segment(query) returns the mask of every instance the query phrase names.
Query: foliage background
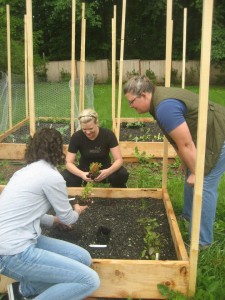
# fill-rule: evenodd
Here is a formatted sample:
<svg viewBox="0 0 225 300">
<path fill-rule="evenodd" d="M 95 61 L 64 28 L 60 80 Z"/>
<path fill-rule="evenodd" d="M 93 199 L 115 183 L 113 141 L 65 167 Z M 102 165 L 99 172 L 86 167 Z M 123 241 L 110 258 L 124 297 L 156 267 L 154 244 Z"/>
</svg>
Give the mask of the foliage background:
<svg viewBox="0 0 225 300">
<path fill-rule="evenodd" d="M 165 59 L 166 25 L 166 0 L 136 0 L 138 1 L 127 0 L 125 35 L 125 44 L 124 59 L 149 59 L 154 60 Z M 33 33 L 35 60 L 35 65 L 39 65 L 46 60 L 66 60 L 71 58 L 71 0 L 33 0 Z M 111 20 L 113 16 L 113 5 L 117 4 L 117 59 L 119 59 L 120 51 L 121 18 L 122 10 L 122 0 L 100 0 L 96 1 L 86 0 L 86 18 L 87 22 L 86 43 L 86 60 L 103 59 L 111 59 Z M 173 7 L 174 34 L 173 43 L 173 60 L 177 60 L 181 59 L 182 52 L 183 18 L 183 8 L 187 7 L 188 14 L 187 23 L 187 60 L 192 59 L 197 61 L 200 57 L 200 49 L 202 14 L 202 0 L 173 0 Z M 6 71 L 7 67 L 6 20 L 6 4 L 10 5 L 11 32 L 12 46 L 12 60 L 13 58 L 12 72 L 17 73 L 23 72 L 23 60 L 24 52 L 23 48 L 24 34 L 24 15 L 26 11 L 26 1 L 16 0 L 0 0 L 0 42 L 1 46 L 0 57 L 0 70 Z M 214 6 L 212 47 L 211 62 L 222 65 L 225 60 L 225 0 L 214 0 Z M 80 58 L 81 24 L 81 0 L 76 0 L 76 59 Z"/>
</svg>

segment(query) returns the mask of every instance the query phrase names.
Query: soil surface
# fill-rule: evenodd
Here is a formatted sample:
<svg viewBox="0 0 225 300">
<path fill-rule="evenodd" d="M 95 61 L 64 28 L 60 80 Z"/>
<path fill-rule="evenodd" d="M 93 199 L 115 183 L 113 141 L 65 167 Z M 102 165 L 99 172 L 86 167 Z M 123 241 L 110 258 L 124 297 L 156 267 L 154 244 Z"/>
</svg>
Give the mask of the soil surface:
<svg viewBox="0 0 225 300">
<path fill-rule="evenodd" d="M 144 142 L 163 142 L 163 134 L 156 122 L 137 122 L 131 123 L 123 122 L 121 123 L 120 132 L 120 141 L 134 141 L 139 142 L 137 141 Z"/>
<path fill-rule="evenodd" d="M 154 259 L 155 252 L 159 252 L 159 260 L 177 260 L 176 254 L 170 232 L 167 218 L 163 201 L 161 200 L 149 198 L 145 199 L 117 199 L 93 198 L 90 203 L 88 208 L 79 218 L 77 222 L 73 225 L 72 230 L 64 230 L 57 227 L 43 229 L 43 234 L 56 238 L 68 241 L 76 244 L 88 250 L 93 258 L 116 259 L 142 259 L 142 253 L 146 246 L 144 239 L 146 235 L 145 227 L 138 222 L 142 218 L 148 218 L 148 220 L 156 219 L 157 226 L 150 232 L 158 234 L 157 240 L 159 241 L 159 251 L 155 247 L 153 256 L 150 258 Z M 106 245 L 106 247 L 92 247 L 89 245 L 100 245 Z M 99 234 L 99 229 L 103 229 L 103 234 Z M 78 200 L 73 200 L 72 204 L 78 203 Z M 143 259 L 150 259 L 149 257 L 143 257 Z"/>
</svg>

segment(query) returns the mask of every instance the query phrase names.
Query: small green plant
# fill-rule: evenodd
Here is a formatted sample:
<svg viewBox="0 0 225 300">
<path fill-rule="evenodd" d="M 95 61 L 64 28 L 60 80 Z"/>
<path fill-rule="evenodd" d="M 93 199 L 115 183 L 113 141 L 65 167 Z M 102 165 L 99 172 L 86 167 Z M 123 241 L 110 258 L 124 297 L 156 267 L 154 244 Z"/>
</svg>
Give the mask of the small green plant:
<svg viewBox="0 0 225 300">
<path fill-rule="evenodd" d="M 94 180 L 100 173 L 100 169 L 102 166 L 102 164 L 97 162 L 94 162 L 90 164 L 89 168 L 89 172 L 88 177 L 89 177 Z"/>
<path fill-rule="evenodd" d="M 172 290 L 167 286 L 162 284 L 158 284 L 157 287 L 162 296 L 166 298 L 166 299 L 173 300 L 186 300 L 190 298 L 187 297 L 181 293 L 177 291 Z"/>
<path fill-rule="evenodd" d="M 92 194 L 93 187 L 93 183 L 92 182 L 88 182 L 85 186 L 82 192 L 81 193 L 81 200 L 79 204 L 81 205 L 85 205 L 89 204 L 91 200 L 90 197 Z"/>
<path fill-rule="evenodd" d="M 144 126 L 144 122 L 137 121 L 135 122 L 128 122 L 126 125 L 127 128 L 139 128 Z"/>
<path fill-rule="evenodd" d="M 154 135 L 154 140 L 157 141 L 161 141 L 159 142 L 163 141 L 163 135 L 160 134 L 162 133 L 158 133 L 158 135 Z"/>
<path fill-rule="evenodd" d="M 146 152 L 144 151 L 141 153 L 139 152 L 138 147 L 135 147 L 135 152 L 134 154 L 136 158 L 137 158 L 140 163 L 145 164 L 149 162 L 150 160 L 151 158 L 152 160 L 152 156 L 146 154 Z"/>
<path fill-rule="evenodd" d="M 139 224 L 143 225 L 145 232 L 144 240 L 145 244 L 145 246 L 141 254 L 141 258 L 148 259 L 156 259 L 156 253 L 159 253 L 160 251 L 160 242 L 159 237 L 160 239 L 160 234 L 156 233 L 155 230 L 158 226 L 158 224 L 155 218 L 154 219 L 148 218 L 141 218 L 137 220 Z"/>
<path fill-rule="evenodd" d="M 57 128 L 57 130 L 62 134 L 60 135 L 65 135 L 66 131 L 69 129 L 69 125 L 65 125 L 65 126 Z"/>
</svg>

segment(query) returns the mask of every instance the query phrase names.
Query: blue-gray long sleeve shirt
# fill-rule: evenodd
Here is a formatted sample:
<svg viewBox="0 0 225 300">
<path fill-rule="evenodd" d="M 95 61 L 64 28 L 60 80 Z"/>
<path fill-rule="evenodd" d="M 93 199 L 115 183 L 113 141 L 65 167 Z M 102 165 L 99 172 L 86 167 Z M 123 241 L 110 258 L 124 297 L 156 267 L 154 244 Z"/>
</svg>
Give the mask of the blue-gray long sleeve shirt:
<svg viewBox="0 0 225 300">
<path fill-rule="evenodd" d="M 60 220 L 60 221 L 67 225 L 75 223 L 79 216 L 77 212 L 73 210 L 68 200 L 66 184 L 62 176 L 55 167 L 43 160 L 41 160 L 30 164 L 16 172 L 12 177 L 4 189 L 0 196 L 0 255 L 13 255 L 23 251 L 32 244 L 35 244 L 38 237 L 41 233 L 41 223 L 47 226 L 52 226 L 54 218 L 50 215 L 46 215 L 51 206 Z"/>
</svg>

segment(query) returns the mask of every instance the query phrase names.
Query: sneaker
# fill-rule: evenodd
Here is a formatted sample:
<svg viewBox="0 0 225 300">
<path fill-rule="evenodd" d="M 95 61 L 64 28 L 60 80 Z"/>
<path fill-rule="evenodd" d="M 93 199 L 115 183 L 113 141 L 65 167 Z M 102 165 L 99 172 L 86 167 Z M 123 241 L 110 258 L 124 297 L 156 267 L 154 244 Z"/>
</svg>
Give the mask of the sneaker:
<svg viewBox="0 0 225 300">
<path fill-rule="evenodd" d="M 9 285 L 8 284 L 7 290 L 8 288 L 8 299 L 11 300 L 27 300 L 32 298 L 27 298 L 22 296 L 19 290 L 19 284 L 21 283 L 17 282 L 15 282 L 13 283 Z"/>
</svg>

